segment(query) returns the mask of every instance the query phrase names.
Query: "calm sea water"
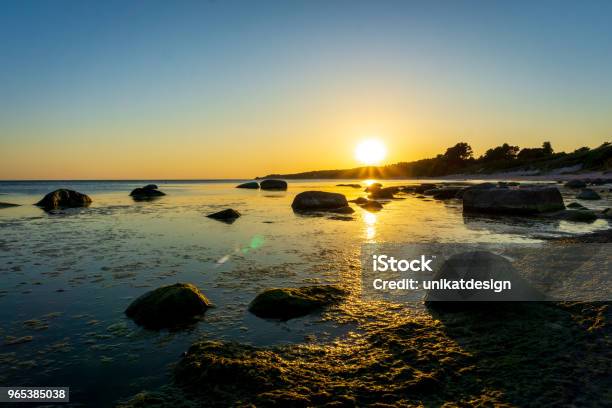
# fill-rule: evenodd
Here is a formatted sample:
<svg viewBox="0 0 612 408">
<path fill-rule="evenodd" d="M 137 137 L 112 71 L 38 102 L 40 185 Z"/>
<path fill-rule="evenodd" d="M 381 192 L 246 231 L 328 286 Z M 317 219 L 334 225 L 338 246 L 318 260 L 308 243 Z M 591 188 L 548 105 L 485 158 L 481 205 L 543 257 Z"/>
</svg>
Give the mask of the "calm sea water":
<svg viewBox="0 0 612 408">
<path fill-rule="evenodd" d="M 5 343 L 21 339 L 18 344 L 0 346 L 0 385 L 31 386 L 71 386 L 71 400 L 90 406 L 108 406 L 143 389 L 150 389 L 167 381 L 168 365 L 175 362 L 193 341 L 201 338 L 232 340 L 259 345 L 328 340 L 354 328 L 325 321 L 316 315 L 283 323 L 259 319 L 246 312 L 248 304 L 259 291 L 270 287 L 345 282 L 359 266 L 360 244 L 367 242 L 533 242 L 545 237 L 582 233 L 610 227 L 605 220 L 587 224 L 505 218 L 463 217 L 460 202 L 423 200 L 407 194 L 386 204 L 383 210 L 374 214 L 356 207 L 353 216 L 302 216 L 293 213 L 290 206 L 294 195 L 305 190 L 339 191 L 351 199 L 364 195 L 362 189 L 334 186 L 339 183 L 361 181 L 291 181 L 287 192 L 234 189 L 239 180 L 198 181 L 0 182 L 0 201 L 23 205 L 0 210 L 0 337 Z M 179 281 L 195 283 L 215 305 L 194 328 L 177 332 L 142 330 L 122 314 L 130 301 L 150 289 Z M 48 192 L 61 187 L 74 189 L 92 196 L 92 206 L 51 215 L 32 205 Z M 134 188 L 152 182 L 168 195 L 153 202 L 135 202 L 127 195 Z M 244 215 L 231 225 L 209 219 L 204 215 L 230 207 Z M 610 207 L 610 197 L 596 203 L 583 203 L 592 208 Z M 386 181 L 384 185 L 404 185 L 414 181 Z M 575 192 L 564 191 L 568 203 Z"/>
</svg>

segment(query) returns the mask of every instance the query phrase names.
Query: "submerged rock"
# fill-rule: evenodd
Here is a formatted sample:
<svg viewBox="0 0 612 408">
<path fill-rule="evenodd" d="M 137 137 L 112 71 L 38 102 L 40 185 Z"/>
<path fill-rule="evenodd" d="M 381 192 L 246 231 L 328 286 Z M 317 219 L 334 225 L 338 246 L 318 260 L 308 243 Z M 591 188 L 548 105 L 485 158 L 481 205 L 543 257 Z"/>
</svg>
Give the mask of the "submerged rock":
<svg viewBox="0 0 612 408">
<path fill-rule="evenodd" d="M 260 188 L 263 190 L 287 190 L 287 182 L 283 180 L 271 179 L 265 179 L 267 180 L 262 180 L 260 183 Z"/>
<path fill-rule="evenodd" d="M 559 191 L 556 187 L 545 187 L 541 188 L 510 189 L 504 188 L 478 189 L 467 189 L 463 194 L 463 208 L 464 212 L 472 212 L 518 214 L 533 214 L 557 211 L 564 209 L 563 199 Z"/>
<path fill-rule="evenodd" d="M 250 182 L 248 182 L 240 184 L 241 185 L 236 186 L 236 188 L 251 189 L 259 189 L 260 187 L 258 182 L 254 181 Z"/>
<path fill-rule="evenodd" d="M 241 216 L 241 214 L 237 211 L 233 209 L 229 208 L 218 212 L 207 215 L 208 218 L 210 218 L 218 220 L 227 222 L 230 221 L 232 222 Z"/>
<path fill-rule="evenodd" d="M 382 188 L 382 184 L 377 182 L 371 184 L 364 189 L 364 192 L 371 192 L 375 190 L 378 190 Z"/>
<path fill-rule="evenodd" d="M 8 203 L 4 202 L 0 202 L 0 209 L 4 208 L 8 208 L 12 207 L 21 206 L 18 204 Z"/>
<path fill-rule="evenodd" d="M 200 315 L 206 311 L 212 305 L 208 299 L 202 294 L 196 286 L 186 283 L 177 283 L 175 284 L 161 287 L 146 293 L 133 301 L 125 311 L 126 315 L 131 318 L 138 324 L 147 328 L 156 329 L 172 327 L 187 323 L 192 322 L 196 316 Z"/>
<path fill-rule="evenodd" d="M 359 205 L 367 203 L 369 200 L 367 198 L 363 197 L 357 197 L 359 198 L 349 201 L 355 203 Z"/>
<path fill-rule="evenodd" d="M 573 202 L 567 205 L 568 208 L 579 209 L 583 209 L 587 208 L 585 207 L 581 204 L 577 202 Z"/>
<path fill-rule="evenodd" d="M 48 210 L 62 208 L 81 207 L 85 207 L 90 205 L 92 201 L 90 197 L 86 195 L 73 190 L 65 189 L 58 189 L 44 196 L 36 205 Z"/>
<path fill-rule="evenodd" d="M 361 188 L 361 186 L 360 184 L 356 184 L 351 183 L 347 184 L 338 184 L 335 186 L 340 187 L 348 187 L 357 188 Z"/>
<path fill-rule="evenodd" d="M 286 320 L 307 315 L 325 306 L 340 302 L 346 295 L 345 291 L 336 286 L 330 285 L 319 285 L 296 288 L 278 288 L 268 289 L 256 296 L 249 306 L 249 311 L 259 317 Z"/>
<path fill-rule="evenodd" d="M 597 200 L 601 199 L 601 197 L 598 193 L 591 189 L 585 188 L 578 194 L 576 198 L 584 200 Z"/>
<path fill-rule="evenodd" d="M 587 185 L 584 181 L 580 180 L 571 180 L 565 183 L 565 187 L 570 188 L 578 189 L 579 188 L 585 188 Z"/>
<path fill-rule="evenodd" d="M 437 188 L 437 185 L 432 183 L 422 183 L 421 185 L 417 186 L 414 188 L 414 192 L 418 194 L 423 194 L 425 191 L 430 190 Z"/>
<path fill-rule="evenodd" d="M 327 211 L 347 213 L 352 213 L 353 211 L 349 206 L 345 196 L 341 194 L 328 192 L 316 191 L 305 191 L 296 195 L 292 203 L 292 207 L 294 211 Z"/>
<path fill-rule="evenodd" d="M 158 190 L 158 186 L 154 184 L 149 184 L 141 188 L 137 188 L 131 191 L 130 196 L 135 200 L 146 200 L 155 198 L 167 195 L 166 194 Z"/>
</svg>

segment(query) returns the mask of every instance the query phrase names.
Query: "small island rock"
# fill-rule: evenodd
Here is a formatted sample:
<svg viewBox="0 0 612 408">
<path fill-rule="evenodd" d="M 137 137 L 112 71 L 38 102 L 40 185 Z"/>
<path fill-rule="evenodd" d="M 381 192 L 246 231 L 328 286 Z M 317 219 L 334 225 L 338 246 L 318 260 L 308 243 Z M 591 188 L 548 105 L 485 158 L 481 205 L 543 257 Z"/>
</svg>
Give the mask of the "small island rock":
<svg viewBox="0 0 612 408">
<path fill-rule="evenodd" d="M 62 208 L 81 207 L 85 207 L 90 205 L 92 201 L 90 197 L 86 195 L 73 190 L 65 189 L 58 189 L 44 196 L 36 205 L 48 210 Z"/>
<path fill-rule="evenodd" d="M 260 188 L 263 190 L 287 190 L 287 182 L 283 180 L 271 179 L 265 179 L 267 180 L 262 180 L 260 183 Z"/>
</svg>

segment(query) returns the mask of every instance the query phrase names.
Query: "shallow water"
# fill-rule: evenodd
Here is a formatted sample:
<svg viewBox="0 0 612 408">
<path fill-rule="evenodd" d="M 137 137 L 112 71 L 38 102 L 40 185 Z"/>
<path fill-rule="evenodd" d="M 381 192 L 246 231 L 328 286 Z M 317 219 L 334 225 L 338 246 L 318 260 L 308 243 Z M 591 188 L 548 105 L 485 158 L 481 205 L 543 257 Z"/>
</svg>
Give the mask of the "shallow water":
<svg viewBox="0 0 612 408">
<path fill-rule="evenodd" d="M 544 237 L 577 234 L 610 227 L 603 219 L 590 224 L 510 218 L 463 217 L 459 200 L 437 201 L 402 194 L 385 204 L 383 211 L 371 213 L 353 205 L 356 212 L 349 216 L 305 216 L 294 214 L 290 206 L 294 195 L 305 190 L 339 191 L 351 199 L 364 195 L 362 189 L 334 186 L 344 181 L 292 181 L 287 192 L 234 189 L 239 181 L 155 182 L 168 195 L 152 202 L 134 202 L 128 195 L 131 189 L 150 182 L 0 182 L 0 201 L 24 205 L 0 210 L 0 338 L 5 342 L 21 338 L 20 344 L 0 345 L 0 385 L 46 385 L 71 386 L 71 401 L 102 406 L 165 382 L 169 364 L 174 363 L 193 341 L 200 338 L 228 339 L 263 346 L 306 341 L 324 341 L 354 329 L 315 315 L 282 323 L 258 319 L 246 311 L 249 302 L 262 289 L 277 286 L 297 286 L 315 283 L 341 283 L 348 287 L 362 284 L 351 271 L 359 270 L 360 245 L 365 242 L 535 242 Z M 131 300 L 150 289 L 179 281 L 195 283 L 217 307 L 209 310 L 202 321 L 188 330 L 177 332 L 141 330 L 122 314 Z M 61 187 L 72 188 L 92 196 L 91 207 L 49 214 L 32 205 L 48 192 Z M 204 215 L 230 207 L 244 215 L 231 225 L 210 219 Z M 599 209 L 611 206 L 609 193 L 602 201 L 581 203 Z M 576 192 L 563 190 L 567 204 Z M 383 182 L 387 185 L 405 185 L 415 181 Z"/>
</svg>

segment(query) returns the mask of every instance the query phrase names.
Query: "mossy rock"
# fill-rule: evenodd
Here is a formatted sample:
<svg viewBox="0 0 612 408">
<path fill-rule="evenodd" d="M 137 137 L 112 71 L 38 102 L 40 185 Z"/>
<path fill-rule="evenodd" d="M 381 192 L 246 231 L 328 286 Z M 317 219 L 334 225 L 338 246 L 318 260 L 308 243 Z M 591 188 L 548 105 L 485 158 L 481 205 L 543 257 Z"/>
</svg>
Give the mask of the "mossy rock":
<svg viewBox="0 0 612 408">
<path fill-rule="evenodd" d="M 150 329 L 158 329 L 178 326 L 184 324 L 189 323 L 194 321 L 196 317 L 204 313 L 212 304 L 199 290 L 195 285 L 184 283 L 178 283 L 161 287 L 146 293 L 132 302 L 125 311 L 126 315 L 131 318 L 138 324 Z"/>
<path fill-rule="evenodd" d="M 268 289 L 261 293 L 253 300 L 249 306 L 249 311 L 259 317 L 286 320 L 307 315 L 325 306 L 340 302 L 346 296 L 346 292 L 337 286 L 329 285 L 319 285 L 299 288 L 276 288 Z"/>
<path fill-rule="evenodd" d="M 596 213 L 594 211 L 583 209 L 579 209 L 581 210 L 576 210 L 566 211 L 566 215 L 564 217 L 565 220 L 576 222 L 593 222 L 598 218 Z"/>
</svg>

